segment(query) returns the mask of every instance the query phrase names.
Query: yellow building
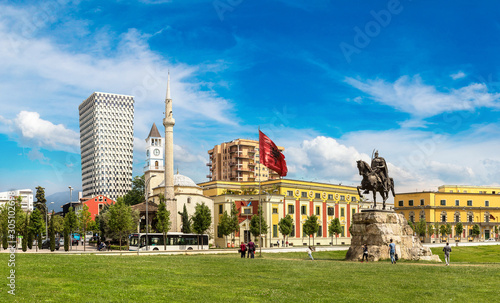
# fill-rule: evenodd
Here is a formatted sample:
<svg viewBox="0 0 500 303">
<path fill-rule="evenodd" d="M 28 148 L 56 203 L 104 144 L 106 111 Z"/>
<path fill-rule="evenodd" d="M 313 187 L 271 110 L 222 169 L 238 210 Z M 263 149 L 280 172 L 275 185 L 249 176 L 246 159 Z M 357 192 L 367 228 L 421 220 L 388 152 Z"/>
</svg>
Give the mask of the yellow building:
<svg viewBox="0 0 500 303">
<path fill-rule="evenodd" d="M 214 148 L 208 151 L 210 160 L 207 164 L 211 172 L 206 176 L 212 181 L 235 181 L 239 182 L 244 181 L 265 181 L 271 179 L 278 179 L 279 175 L 275 172 L 260 164 L 259 157 L 259 141 L 243 139 L 237 139 L 230 142 L 224 143 L 214 146 Z M 284 148 L 278 146 L 278 149 L 283 152 Z"/>
<path fill-rule="evenodd" d="M 495 226 L 499 227 L 500 207 L 500 187 L 472 186 L 448 185 L 444 185 L 439 187 L 437 192 L 428 191 L 396 194 L 395 199 L 395 210 L 404 215 L 407 220 L 413 222 L 417 222 L 422 218 L 429 224 L 437 224 L 441 225 L 449 223 L 452 225 L 452 233 L 449 237 L 459 241 L 472 241 L 471 233 L 474 225 L 477 224 L 480 229 L 480 233 L 479 240 L 485 240 L 498 236 L 495 232 Z M 461 235 L 456 235 L 455 230 L 455 226 L 459 222 L 463 223 L 464 230 Z"/>
<path fill-rule="evenodd" d="M 360 210 L 361 204 L 355 187 L 285 179 L 262 181 L 260 199 L 262 203 L 263 215 L 269 228 L 263 235 L 264 247 L 282 245 L 283 236 L 279 231 L 278 222 L 287 215 L 291 215 L 294 221 L 293 233 L 288 237 L 289 244 L 294 246 L 303 245 L 331 245 L 332 238 L 328 233 L 328 226 L 334 218 L 339 218 L 343 231 L 337 239 L 333 239 L 333 244 L 350 244 L 350 236 L 349 229 L 352 215 Z M 214 234 L 216 246 L 223 247 L 227 245 L 225 238 L 218 232 L 217 228 L 220 219 L 226 210 L 229 215 L 234 202 L 238 213 L 240 231 L 236 233 L 234 244 L 238 245 L 243 241 L 248 242 L 250 235 L 249 229 L 251 217 L 258 213 L 259 203 L 259 182 L 208 181 L 197 185 L 202 187 L 204 195 L 210 197 L 214 200 L 214 226 L 216 230 Z M 320 227 L 313 241 L 304 234 L 302 225 L 310 215 L 317 215 Z"/>
</svg>

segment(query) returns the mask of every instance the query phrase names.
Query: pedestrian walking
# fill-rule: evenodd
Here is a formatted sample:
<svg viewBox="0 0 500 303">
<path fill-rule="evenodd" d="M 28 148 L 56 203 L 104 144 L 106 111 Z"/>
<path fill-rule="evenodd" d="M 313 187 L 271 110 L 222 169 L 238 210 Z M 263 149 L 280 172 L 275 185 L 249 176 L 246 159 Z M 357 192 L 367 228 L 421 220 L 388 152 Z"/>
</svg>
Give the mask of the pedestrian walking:
<svg viewBox="0 0 500 303">
<path fill-rule="evenodd" d="M 451 246 L 450 247 L 448 242 L 447 242 L 443 249 L 445 258 L 446 266 L 449 266 L 450 258 L 450 252 L 452 251 Z"/>
<path fill-rule="evenodd" d="M 241 254 L 241 258 L 245 258 L 246 250 L 247 250 L 246 246 L 244 242 L 242 242 L 240 246 L 240 250 L 239 250 Z"/>
<path fill-rule="evenodd" d="M 363 247 L 363 252 L 362 259 L 361 263 L 362 262 L 366 259 L 367 263 L 368 261 L 368 248 L 366 242 Z"/>
<path fill-rule="evenodd" d="M 313 260 L 314 262 L 314 259 L 312 255 L 312 251 L 314 251 L 314 249 L 310 246 L 308 246 L 307 250 L 306 250 L 308 254 L 312 261 Z"/>
<path fill-rule="evenodd" d="M 390 239 L 389 250 L 391 261 L 392 264 L 396 264 L 395 256 L 396 250 L 395 243 L 393 243 L 393 239 Z"/>
<path fill-rule="evenodd" d="M 248 244 L 248 255 L 251 257 L 249 258 L 254 258 L 255 249 L 255 245 L 253 241 L 250 240 Z"/>
</svg>

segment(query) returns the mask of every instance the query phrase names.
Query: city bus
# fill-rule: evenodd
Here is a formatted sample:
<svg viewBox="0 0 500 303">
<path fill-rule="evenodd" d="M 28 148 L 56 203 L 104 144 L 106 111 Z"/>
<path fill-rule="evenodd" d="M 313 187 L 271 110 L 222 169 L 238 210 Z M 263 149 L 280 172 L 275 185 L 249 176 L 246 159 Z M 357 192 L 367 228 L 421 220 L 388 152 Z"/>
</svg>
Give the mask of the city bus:
<svg viewBox="0 0 500 303">
<path fill-rule="evenodd" d="M 208 250 L 209 247 L 208 242 L 208 235 L 204 234 L 200 235 L 196 234 L 187 234 L 179 232 L 168 232 L 166 236 L 166 250 L 170 251 L 173 250 L 192 250 L 199 249 Z M 130 235 L 130 239 L 129 250 L 132 251 L 146 251 L 146 233 L 135 233 Z M 147 250 L 160 251 L 165 250 L 162 233 L 148 233 L 148 245 Z"/>
</svg>

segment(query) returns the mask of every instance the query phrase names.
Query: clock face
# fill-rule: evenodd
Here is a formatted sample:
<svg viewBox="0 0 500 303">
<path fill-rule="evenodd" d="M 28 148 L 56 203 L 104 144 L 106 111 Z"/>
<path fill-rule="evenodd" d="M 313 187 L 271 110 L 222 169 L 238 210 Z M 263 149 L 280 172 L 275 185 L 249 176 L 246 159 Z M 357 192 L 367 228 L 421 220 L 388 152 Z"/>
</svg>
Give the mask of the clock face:
<svg viewBox="0 0 500 303">
<path fill-rule="evenodd" d="M 155 150 L 154 148 L 154 154 L 155 156 L 159 156 L 160 154 L 160 150 L 156 148 Z"/>
</svg>

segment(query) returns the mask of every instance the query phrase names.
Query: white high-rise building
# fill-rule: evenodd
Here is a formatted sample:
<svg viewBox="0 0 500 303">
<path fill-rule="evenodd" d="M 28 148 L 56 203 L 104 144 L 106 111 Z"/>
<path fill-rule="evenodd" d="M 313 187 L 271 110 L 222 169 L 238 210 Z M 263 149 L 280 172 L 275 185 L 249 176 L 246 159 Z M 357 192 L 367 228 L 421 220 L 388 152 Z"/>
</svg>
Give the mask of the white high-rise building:
<svg viewBox="0 0 500 303">
<path fill-rule="evenodd" d="M 81 103 L 79 107 L 80 125 L 80 135 L 82 178 L 82 189 L 84 197 L 100 195 L 105 195 L 113 200 L 124 195 L 132 188 L 133 141 L 134 101 L 133 96 L 95 92 L 91 96 Z"/>
</svg>

